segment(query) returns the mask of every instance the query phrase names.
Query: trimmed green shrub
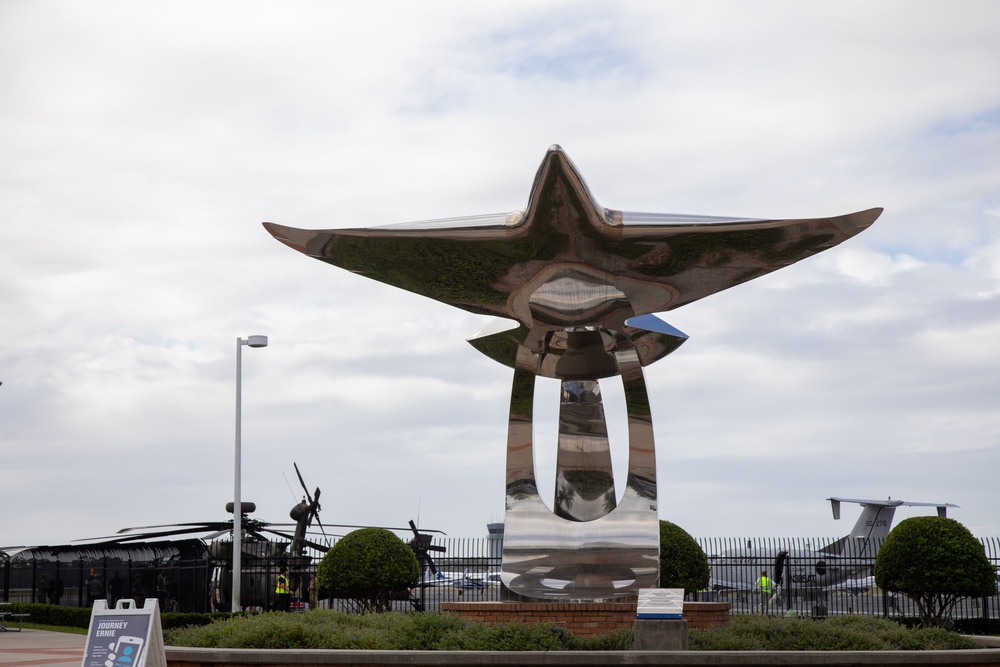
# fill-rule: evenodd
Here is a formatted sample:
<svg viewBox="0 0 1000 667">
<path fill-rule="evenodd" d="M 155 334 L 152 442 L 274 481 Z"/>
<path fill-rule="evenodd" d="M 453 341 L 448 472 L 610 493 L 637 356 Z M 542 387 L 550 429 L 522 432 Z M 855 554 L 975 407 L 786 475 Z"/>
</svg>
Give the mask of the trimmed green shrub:
<svg viewBox="0 0 1000 667">
<path fill-rule="evenodd" d="M 958 634 L 937 629 L 922 629 L 909 630 L 903 626 L 887 619 L 856 615 L 833 617 L 822 619 L 755 616 L 732 616 L 729 626 L 704 630 L 693 629 L 689 633 L 689 647 L 693 650 L 721 650 L 744 651 L 767 650 L 833 651 L 858 650 L 899 650 L 962 649 L 978 648 L 977 644 Z"/>
<path fill-rule="evenodd" d="M 572 634 L 563 632 L 562 629 L 547 623 L 525 623 L 514 622 L 494 625 L 467 623 L 461 632 L 450 633 L 435 647 L 440 650 L 507 651 L 542 651 L 565 650 L 576 647 L 575 638 Z"/>
<path fill-rule="evenodd" d="M 385 619 L 393 625 L 387 632 L 388 638 L 393 644 L 392 648 L 402 650 L 435 650 L 444 642 L 446 637 L 463 631 L 469 623 L 457 617 L 435 613 L 397 614 Z"/>
<path fill-rule="evenodd" d="M 362 612 L 385 612 L 391 609 L 392 600 L 407 596 L 406 590 L 416 585 L 420 577 L 420 568 L 418 560 L 412 550 L 399 538 L 390 531 L 379 528 L 364 528 L 350 533 L 336 543 L 324 556 L 317 569 L 317 583 L 320 588 L 329 591 L 333 596 L 353 600 Z"/>
<path fill-rule="evenodd" d="M 207 625 L 217 620 L 228 618 L 233 615 L 229 612 L 199 613 L 181 612 L 164 612 L 160 614 L 161 620 L 161 625 L 164 630 L 168 629 L 193 626 L 202 626 Z"/>
<path fill-rule="evenodd" d="M 380 650 L 561 650 L 577 647 L 577 641 L 574 636 L 548 624 L 513 623 L 489 626 L 472 623 L 458 618 L 432 613 L 417 614 L 393 612 L 382 614 L 353 615 L 338 611 L 314 610 L 302 614 L 268 613 L 235 617 L 206 626 L 175 629 L 164 632 L 168 645 L 213 648 L 310 648 Z"/>
<path fill-rule="evenodd" d="M 707 588 L 710 577 L 710 570 L 706 554 L 693 538 L 679 526 L 664 520 L 660 520 L 660 588 L 683 588 L 687 594 Z"/>
<path fill-rule="evenodd" d="M 581 650 L 596 651 L 630 651 L 634 649 L 634 627 L 627 627 L 591 637 L 577 637 L 577 649 Z"/>
<path fill-rule="evenodd" d="M 995 577 L 993 568 L 986 556 L 982 544 L 958 521 L 944 517 L 924 516 L 906 519 L 895 527 L 886 538 L 876 557 L 873 573 L 877 585 L 882 589 L 901 592 L 915 601 L 924 628 L 944 627 L 955 604 L 963 597 L 992 595 L 995 591 Z"/>
<path fill-rule="evenodd" d="M 39 603 L 32 603 L 14 602 L 6 611 L 13 613 L 27 613 L 31 615 L 23 621 L 36 624 L 88 629 L 91 615 L 91 609 Z"/>
<path fill-rule="evenodd" d="M 435 613 L 349 614 L 337 611 L 313 610 L 301 614 L 271 613 L 239 615 L 204 626 L 173 629 L 164 632 L 168 645 L 215 648 L 312 648 L 378 650 L 632 650 L 633 630 L 625 628 L 590 638 L 577 637 L 550 624 L 513 623 L 498 625 L 482 625 Z M 728 627 L 689 631 L 690 649 L 697 650 L 912 650 L 978 648 L 974 642 L 958 634 L 938 629 L 909 629 L 890 620 L 863 616 L 845 616 L 822 619 L 755 616 L 735 616 Z"/>
<path fill-rule="evenodd" d="M 93 609 L 85 607 L 75 607 L 37 603 L 13 602 L 7 610 L 17 614 L 26 613 L 31 615 L 23 621 L 31 624 L 88 629 Z M 230 617 L 231 613 L 185 613 L 165 612 L 160 615 L 162 629 L 167 629 L 191 626 L 201 626 L 210 624 L 214 621 Z"/>
<path fill-rule="evenodd" d="M 982 619 L 984 618 L 960 618 L 954 620 L 954 625 L 953 630 L 962 634 L 973 635 L 991 635 L 1000 636 L 1000 619 L 996 618 Z"/>
</svg>

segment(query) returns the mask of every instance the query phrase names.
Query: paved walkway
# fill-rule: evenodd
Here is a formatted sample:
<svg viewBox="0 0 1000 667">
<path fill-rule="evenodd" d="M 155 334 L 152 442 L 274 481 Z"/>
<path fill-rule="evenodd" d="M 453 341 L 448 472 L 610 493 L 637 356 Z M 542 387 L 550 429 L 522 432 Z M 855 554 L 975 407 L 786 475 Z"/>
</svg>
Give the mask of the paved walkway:
<svg viewBox="0 0 1000 667">
<path fill-rule="evenodd" d="M 0 667 L 81 667 L 86 641 L 86 635 L 55 632 L 40 630 L 24 629 L 20 632 L 0 632 Z"/>
</svg>

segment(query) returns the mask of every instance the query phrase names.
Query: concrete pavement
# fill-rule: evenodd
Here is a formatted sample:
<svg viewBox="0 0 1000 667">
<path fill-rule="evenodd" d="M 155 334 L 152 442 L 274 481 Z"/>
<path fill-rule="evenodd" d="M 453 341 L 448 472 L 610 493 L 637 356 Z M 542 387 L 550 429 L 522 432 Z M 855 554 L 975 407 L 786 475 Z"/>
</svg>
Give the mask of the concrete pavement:
<svg viewBox="0 0 1000 667">
<path fill-rule="evenodd" d="M 0 632 L 0 667 L 81 667 L 87 637 L 82 634 L 75 634 L 28 629 L 22 631 Z"/>
</svg>

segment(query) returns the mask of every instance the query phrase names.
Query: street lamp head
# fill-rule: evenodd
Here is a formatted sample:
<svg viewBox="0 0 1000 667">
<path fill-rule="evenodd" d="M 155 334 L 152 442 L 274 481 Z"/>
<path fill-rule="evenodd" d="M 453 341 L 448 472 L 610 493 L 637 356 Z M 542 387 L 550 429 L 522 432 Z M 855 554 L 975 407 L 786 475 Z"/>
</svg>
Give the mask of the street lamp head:
<svg viewBox="0 0 1000 667">
<path fill-rule="evenodd" d="M 260 348 L 268 346 L 268 337 L 264 335 L 252 335 L 247 337 L 247 343 L 249 347 L 256 348 Z"/>
</svg>

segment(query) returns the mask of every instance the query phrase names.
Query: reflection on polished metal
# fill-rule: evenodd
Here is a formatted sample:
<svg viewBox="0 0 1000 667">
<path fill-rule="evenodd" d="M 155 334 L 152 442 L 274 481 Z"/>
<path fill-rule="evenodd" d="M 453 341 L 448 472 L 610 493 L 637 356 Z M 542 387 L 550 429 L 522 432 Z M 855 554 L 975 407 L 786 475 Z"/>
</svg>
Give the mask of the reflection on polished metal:
<svg viewBox="0 0 1000 667">
<path fill-rule="evenodd" d="M 789 265 L 838 244 L 870 226 L 881 213 L 881 208 L 826 219 L 764 220 L 624 212 L 601 207 L 561 148 L 553 145 L 542 160 L 524 211 L 363 229 L 305 230 L 264 223 L 271 235 L 308 256 L 472 312 L 499 316 L 468 341 L 484 354 L 514 369 L 507 446 L 506 506 L 501 579 L 510 590 L 526 597 L 567 600 L 605 600 L 628 596 L 658 583 L 659 545 L 655 456 L 651 414 L 642 368 L 676 350 L 688 337 L 651 313 L 667 311 Z M 542 502 L 535 483 L 532 424 L 535 377 L 540 375 L 561 380 L 554 512 Z M 622 376 L 628 420 L 628 471 L 624 493 L 616 494 L 599 379 Z"/>
</svg>

